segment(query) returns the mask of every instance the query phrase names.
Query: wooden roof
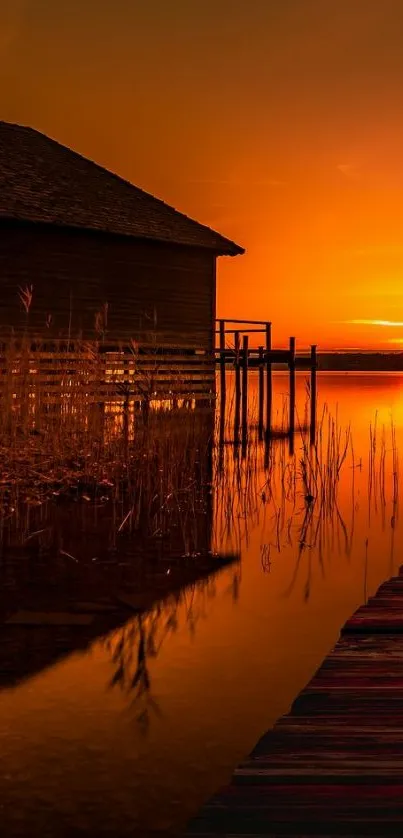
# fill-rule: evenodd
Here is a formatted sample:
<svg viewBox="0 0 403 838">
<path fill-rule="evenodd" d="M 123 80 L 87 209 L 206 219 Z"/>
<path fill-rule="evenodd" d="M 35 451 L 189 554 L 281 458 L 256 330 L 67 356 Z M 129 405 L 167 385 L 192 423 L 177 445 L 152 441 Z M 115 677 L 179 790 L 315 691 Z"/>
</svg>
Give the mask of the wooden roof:
<svg viewBox="0 0 403 838">
<path fill-rule="evenodd" d="M 0 121 L 0 218 L 36 223 L 43 223 L 61 227 L 78 228 L 144 239 L 209 249 L 220 255 L 236 255 L 244 252 L 243 248 L 209 228 L 193 220 L 157 198 L 41 133 L 31 128 Z"/>
</svg>

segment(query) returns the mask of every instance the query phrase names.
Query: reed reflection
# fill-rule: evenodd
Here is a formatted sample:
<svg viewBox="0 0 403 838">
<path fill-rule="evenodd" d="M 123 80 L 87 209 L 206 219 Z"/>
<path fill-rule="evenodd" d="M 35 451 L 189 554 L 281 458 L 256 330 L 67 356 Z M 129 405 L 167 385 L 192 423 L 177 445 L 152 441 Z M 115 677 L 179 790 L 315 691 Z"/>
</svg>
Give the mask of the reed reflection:
<svg viewBox="0 0 403 838">
<path fill-rule="evenodd" d="M 349 561 L 354 552 L 357 515 L 367 507 L 367 519 L 363 529 L 361 519 L 358 537 L 362 540 L 361 549 L 370 542 L 371 521 L 380 517 L 382 531 L 390 528 L 390 563 L 393 567 L 394 546 L 399 504 L 399 459 L 396 428 L 393 418 L 380 422 L 377 411 L 367 427 L 365 440 L 361 432 L 358 443 L 359 450 L 366 452 L 358 454 L 351 425 L 342 421 L 337 406 L 332 411 L 327 403 L 322 403 L 313 439 L 307 417 L 310 402 L 308 398 L 297 416 L 297 426 L 291 447 L 286 400 L 278 411 L 276 428 L 264 441 L 255 420 L 257 407 L 252 405 L 249 420 L 248 445 L 240 458 L 236 436 L 233 445 L 231 410 L 228 414 L 225 438 L 220 437 L 217 455 L 214 528 L 217 548 L 222 549 L 227 545 L 238 552 L 249 545 L 252 531 L 259 529 L 261 566 L 264 572 L 271 571 L 280 555 L 293 553 L 293 574 L 283 595 L 290 596 L 305 565 L 304 599 L 309 600 L 311 591 L 312 563 L 316 562 L 322 574 L 326 573 L 326 563 L 332 554 L 344 555 Z"/>
<path fill-rule="evenodd" d="M 112 671 L 108 689 L 119 689 L 126 695 L 135 711 L 135 718 L 143 732 L 147 730 L 152 720 L 153 715 L 159 717 L 163 716 L 163 704 L 153 693 L 152 666 L 170 635 L 185 631 L 191 637 L 195 637 L 199 622 L 208 619 L 210 602 L 216 597 L 216 577 L 214 576 L 189 586 L 179 593 L 156 605 L 146 613 L 138 613 L 126 623 L 108 635 L 102 643 L 108 654 Z M 239 593 L 240 572 L 235 568 L 232 575 L 232 580 L 227 592 L 236 603 Z"/>
</svg>

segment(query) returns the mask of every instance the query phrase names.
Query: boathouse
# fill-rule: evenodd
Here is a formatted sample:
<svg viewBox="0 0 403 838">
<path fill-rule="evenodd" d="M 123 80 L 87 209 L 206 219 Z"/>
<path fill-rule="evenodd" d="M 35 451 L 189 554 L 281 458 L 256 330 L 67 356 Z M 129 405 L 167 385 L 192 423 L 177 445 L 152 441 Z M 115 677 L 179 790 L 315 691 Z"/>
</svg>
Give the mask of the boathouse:
<svg viewBox="0 0 403 838">
<path fill-rule="evenodd" d="M 32 128 L 0 122 L 0 335 L 10 331 L 71 338 L 79 334 L 87 340 L 99 337 L 114 345 L 131 340 L 141 342 L 152 339 L 156 345 L 212 350 L 215 324 L 216 257 L 243 254 L 242 248 L 213 230 L 193 220 L 157 198 Z"/>
</svg>

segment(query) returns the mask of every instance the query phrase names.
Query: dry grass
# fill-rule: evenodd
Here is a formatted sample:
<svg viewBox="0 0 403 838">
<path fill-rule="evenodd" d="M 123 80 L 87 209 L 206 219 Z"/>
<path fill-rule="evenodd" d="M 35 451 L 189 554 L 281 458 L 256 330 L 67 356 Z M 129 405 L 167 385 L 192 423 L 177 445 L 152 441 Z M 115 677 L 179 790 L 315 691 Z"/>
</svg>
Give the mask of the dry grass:
<svg viewBox="0 0 403 838">
<path fill-rule="evenodd" d="M 213 428 L 210 417 L 194 412 L 192 399 L 153 399 L 158 360 L 139 376 L 136 385 L 136 404 L 126 366 L 119 358 L 114 367 L 107 361 L 106 375 L 114 393 L 100 405 L 96 400 L 100 382 L 105 380 L 105 361 L 96 344 L 53 342 L 52 349 L 42 341 L 33 346 L 32 337 L 8 342 L 3 352 L 0 397 L 0 542 L 6 550 L 12 545 L 29 545 L 31 550 L 62 551 L 75 559 L 96 552 L 114 551 L 123 544 L 127 552 L 133 543 L 143 552 L 151 548 L 175 550 L 179 555 L 206 551 L 209 543 L 206 522 L 211 495 L 211 445 Z M 60 544 L 60 530 L 66 530 L 65 502 L 70 504 L 73 525 Z M 133 344 L 131 376 L 136 369 L 136 348 Z"/>
<path fill-rule="evenodd" d="M 295 543 L 298 562 L 304 552 L 316 550 L 321 563 L 329 542 L 339 541 L 347 554 L 351 551 L 354 521 L 346 525 L 338 496 L 343 475 L 349 475 L 353 510 L 355 471 L 363 466 L 357 461 L 350 427 L 343 427 L 325 404 L 318 419 L 316 440 L 312 446 L 305 432 L 308 403 L 304 405 L 298 422 L 294 453 L 290 453 L 286 402 L 277 417 L 278 439 L 262 441 L 253 418 L 258 413 L 251 399 L 247 437 L 238 441 L 233 426 L 233 404 L 228 397 L 225 417 L 193 410 L 193 399 L 160 401 L 153 398 L 157 365 L 142 380 L 142 404 L 135 406 L 130 386 L 122 380 L 124 370 L 109 371 L 116 397 L 103 408 L 88 397 L 105 374 L 104 362 L 94 346 L 78 341 L 68 347 L 76 357 L 76 372 L 72 375 L 71 358 L 59 343 L 56 362 L 52 362 L 62 396 L 53 405 L 46 376 L 32 371 L 39 368 L 30 340 L 10 342 L 4 352 L 0 412 L 0 544 L 5 552 L 18 546 L 37 555 L 43 552 L 70 557 L 71 561 L 98 561 L 117 554 L 161 557 L 166 554 L 191 555 L 210 550 L 239 553 L 255 527 L 262 527 L 262 566 L 269 570 L 273 553 Z M 393 493 L 392 527 L 398 516 L 399 474 L 395 427 L 378 429 L 377 418 L 370 429 L 368 475 L 368 507 L 385 511 L 387 494 Z"/>
</svg>

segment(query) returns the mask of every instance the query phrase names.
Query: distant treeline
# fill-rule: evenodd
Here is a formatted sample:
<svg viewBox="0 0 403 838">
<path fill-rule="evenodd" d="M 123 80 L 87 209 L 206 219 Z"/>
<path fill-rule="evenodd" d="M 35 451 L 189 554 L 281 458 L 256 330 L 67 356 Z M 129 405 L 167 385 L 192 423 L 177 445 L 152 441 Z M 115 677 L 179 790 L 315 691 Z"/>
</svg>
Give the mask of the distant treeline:
<svg viewBox="0 0 403 838">
<path fill-rule="evenodd" d="M 349 370 L 390 371 L 403 371 L 403 352 L 381 353 L 371 352 L 367 353 L 363 352 L 333 353 L 318 353 L 318 366 L 319 370 Z"/>
</svg>

